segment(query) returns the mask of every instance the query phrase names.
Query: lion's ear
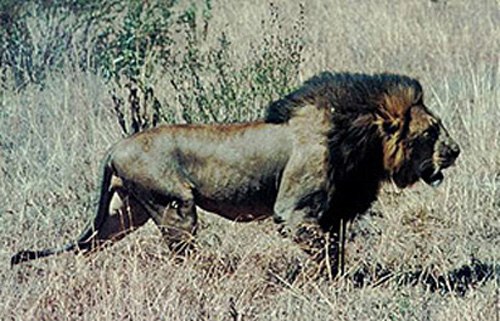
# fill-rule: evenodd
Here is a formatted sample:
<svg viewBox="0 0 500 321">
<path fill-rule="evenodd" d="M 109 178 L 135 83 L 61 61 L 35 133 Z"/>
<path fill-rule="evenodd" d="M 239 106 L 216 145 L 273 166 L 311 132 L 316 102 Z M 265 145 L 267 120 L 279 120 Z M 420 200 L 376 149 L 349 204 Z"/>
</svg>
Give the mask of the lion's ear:
<svg viewBox="0 0 500 321">
<path fill-rule="evenodd" d="M 421 98 L 419 97 L 415 97 L 414 91 L 410 90 L 404 90 L 396 93 L 388 94 L 384 94 L 382 98 L 382 103 L 380 104 L 380 108 L 385 117 L 383 117 L 387 120 L 398 121 L 404 121 L 410 111 L 412 106 Z"/>
</svg>

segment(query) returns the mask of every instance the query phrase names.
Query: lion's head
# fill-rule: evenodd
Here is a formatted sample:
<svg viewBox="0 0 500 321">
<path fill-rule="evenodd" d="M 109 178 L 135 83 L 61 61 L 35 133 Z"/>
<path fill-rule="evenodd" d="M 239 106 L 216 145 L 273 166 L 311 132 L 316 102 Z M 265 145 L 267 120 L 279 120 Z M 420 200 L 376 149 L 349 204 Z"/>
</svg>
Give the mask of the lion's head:
<svg viewBox="0 0 500 321">
<path fill-rule="evenodd" d="M 432 114 L 424 104 L 422 85 L 416 80 L 406 76 L 390 74 L 379 74 L 373 75 L 325 72 L 309 80 L 300 88 L 281 99 L 270 104 L 266 110 L 265 121 L 269 123 L 285 123 L 297 115 L 303 107 L 313 105 L 320 109 L 325 108 L 331 111 L 333 137 L 338 137 L 335 148 L 343 151 L 334 155 L 343 155 L 342 159 L 335 159 L 339 171 L 345 171 L 349 168 L 356 168 L 351 164 L 356 161 L 360 162 L 360 155 L 366 155 L 366 151 L 375 145 L 382 144 L 383 166 L 382 172 L 386 179 L 391 179 L 400 187 L 406 187 L 421 179 L 429 185 L 436 186 L 443 180 L 442 170 L 452 165 L 460 153 L 458 145 L 450 137 L 439 118 Z M 364 164 L 377 172 L 377 160 L 368 157 Z M 359 180 L 363 180 L 366 170 L 362 174 L 358 174 Z M 377 174 L 372 176 L 376 179 Z"/>
<path fill-rule="evenodd" d="M 413 101 L 407 101 L 403 105 L 401 100 L 397 102 L 401 115 L 397 114 L 391 121 L 382 121 L 384 152 L 384 166 L 397 186 L 402 188 L 412 184 L 421 179 L 426 183 L 432 186 L 438 186 L 444 178 L 442 170 L 453 165 L 460 152 L 459 146 L 450 136 L 439 118 L 431 113 L 424 104 L 421 93 L 414 95 Z M 398 96 L 385 97 L 386 106 L 390 106 Z"/>
</svg>

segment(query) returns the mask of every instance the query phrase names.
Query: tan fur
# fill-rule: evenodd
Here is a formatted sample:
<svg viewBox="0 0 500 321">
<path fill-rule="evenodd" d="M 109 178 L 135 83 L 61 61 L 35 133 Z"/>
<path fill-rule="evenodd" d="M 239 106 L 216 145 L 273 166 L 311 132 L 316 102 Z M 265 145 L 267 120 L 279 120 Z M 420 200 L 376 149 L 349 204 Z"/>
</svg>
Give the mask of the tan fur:
<svg viewBox="0 0 500 321">
<path fill-rule="evenodd" d="M 69 250 L 90 250 L 101 244 L 121 237 L 142 225 L 150 218 L 157 224 L 173 249 L 180 250 L 190 241 L 197 228 L 196 206 L 235 221 L 249 221 L 274 216 L 275 221 L 284 222 L 292 229 L 304 221 L 319 223 L 323 230 L 336 232 L 336 227 L 341 219 L 349 219 L 365 211 L 376 197 L 381 182 L 391 178 L 402 187 L 412 184 L 425 174 L 432 182 L 431 168 L 439 170 L 450 165 L 459 153 L 445 154 L 442 144 L 447 145 L 447 152 L 459 148 L 450 140 L 421 140 L 429 126 L 440 123 L 423 104 L 420 86 L 413 80 L 396 76 L 386 77 L 356 76 L 327 74 L 313 79 L 282 100 L 275 102 L 268 107 L 265 121 L 239 124 L 161 126 L 125 139 L 111 148 L 105 159 L 100 204 L 96 217 L 76 243 L 54 250 L 19 252 L 12 260 L 12 264 Z M 441 138 L 447 135 L 441 125 L 439 134 Z M 356 86 L 343 86 L 343 82 L 355 82 Z M 435 163 L 439 159 L 447 159 L 447 164 Z"/>
</svg>

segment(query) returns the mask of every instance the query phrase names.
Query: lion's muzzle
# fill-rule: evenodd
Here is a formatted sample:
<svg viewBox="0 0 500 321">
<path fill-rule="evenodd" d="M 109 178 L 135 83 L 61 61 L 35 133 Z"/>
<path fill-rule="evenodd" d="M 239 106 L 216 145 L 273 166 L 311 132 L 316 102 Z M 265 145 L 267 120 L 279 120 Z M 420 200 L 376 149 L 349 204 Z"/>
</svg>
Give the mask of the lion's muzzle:
<svg viewBox="0 0 500 321">
<path fill-rule="evenodd" d="M 449 141 L 448 143 L 442 144 L 439 152 L 440 156 L 440 158 L 442 161 L 440 165 L 441 169 L 443 169 L 451 166 L 454 164 L 460 153 L 460 149 L 458 144 L 453 141 Z"/>
</svg>

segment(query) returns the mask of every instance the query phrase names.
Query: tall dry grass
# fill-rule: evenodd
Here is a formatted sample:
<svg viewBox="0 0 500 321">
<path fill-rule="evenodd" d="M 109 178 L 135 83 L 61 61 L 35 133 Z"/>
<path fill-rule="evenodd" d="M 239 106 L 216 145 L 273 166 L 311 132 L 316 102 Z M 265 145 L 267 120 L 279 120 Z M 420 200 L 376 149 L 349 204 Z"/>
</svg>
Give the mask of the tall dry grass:
<svg viewBox="0 0 500 321">
<path fill-rule="evenodd" d="M 473 284 L 465 294 L 430 292 L 424 285 L 411 286 L 389 281 L 377 286 L 355 287 L 352 279 L 333 281 L 323 278 L 311 280 L 304 276 L 291 281 L 289 274 L 298 262 L 307 263 L 308 258 L 289 240 L 280 238 L 271 222 L 235 224 L 202 212 L 198 251 L 185 258 L 174 257 L 161 243 L 158 231 L 151 223 L 109 249 L 86 257 L 66 255 L 9 268 L 10 255 L 21 249 L 51 247 L 73 239 L 94 212 L 98 177 L 98 163 L 105 150 L 123 135 L 111 109 L 110 84 L 89 72 L 50 73 L 44 87 L 29 85 L 23 91 L 3 90 L 0 94 L 0 237 L 3 243 L 0 254 L 0 320 L 496 320 L 500 320 L 499 280 Z M 436 190 L 422 184 L 401 192 L 387 185 L 371 212 L 350 224 L 347 248 L 347 270 L 352 273 L 364 265 L 371 267 L 381 266 L 397 273 L 418 269 L 440 274 L 470 263 L 472 258 L 492 263 L 500 261 L 500 5 L 494 0 L 468 1 L 314 1 L 305 3 L 305 47 L 298 82 L 322 70 L 365 72 L 387 71 L 406 74 L 419 78 L 424 86 L 427 104 L 439 115 L 463 149 L 457 166 L 447 171 L 446 181 Z M 236 65 L 248 64 L 250 47 L 267 33 L 261 21 L 269 9 L 268 3 L 257 1 L 221 1 L 213 3 L 213 17 L 207 39 L 207 46 L 216 42 L 218 33 L 224 30 L 234 45 L 228 58 Z M 298 1 L 278 1 L 282 34 L 292 33 L 290 26 L 298 13 Z M 167 80 L 156 85 L 156 94 L 162 102 L 176 102 L 177 97 Z M 253 108 L 260 108 L 265 102 L 249 102 Z M 257 118 L 258 110 L 246 118 Z"/>
</svg>

